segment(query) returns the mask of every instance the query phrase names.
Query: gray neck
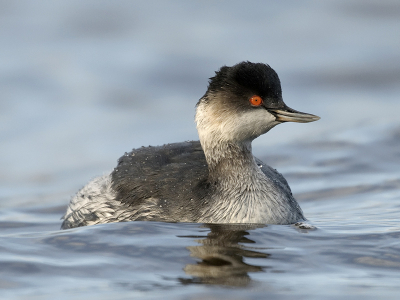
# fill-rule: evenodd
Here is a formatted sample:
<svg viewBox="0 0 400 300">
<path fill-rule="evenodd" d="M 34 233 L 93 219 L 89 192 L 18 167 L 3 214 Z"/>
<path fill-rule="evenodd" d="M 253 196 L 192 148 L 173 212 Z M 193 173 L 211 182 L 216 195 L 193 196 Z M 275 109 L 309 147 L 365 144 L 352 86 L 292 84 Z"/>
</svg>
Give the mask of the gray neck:
<svg viewBox="0 0 400 300">
<path fill-rule="evenodd" d="M 243 185 L 247 182 L 251 182 L 255 175 L 260 171 L 254 159 L 251 149 L 251 141 L 242 143 L 228 142 L 223 142 L 211 144 L 206 144 L 202 143 L 208 165 L 210 181 L 225 183 L 231 182 L 233 186 Z"/>
<path fill-rule="evenodd" d="M 228 110 L 221 106 L 217 97 L 212 101 L 207 98 L 203 98 L 197 105 L 196 114 L 196 122 L 200 140 L 208 165 L 210 182 L 224 182 L 228 185 L 231 181 L 232 187 L 244 185 L 250 182 L 252 177 L 259 171 L 252 154 L 251 145 L 253 134 L 249 134 L 249 127 L 254 130 L 254 126 L 252 127 L 248 124 L 249 120 L 253 122 L 253 118 L 245 114 L 239 114 L 234 110 Z"/>
</svg>

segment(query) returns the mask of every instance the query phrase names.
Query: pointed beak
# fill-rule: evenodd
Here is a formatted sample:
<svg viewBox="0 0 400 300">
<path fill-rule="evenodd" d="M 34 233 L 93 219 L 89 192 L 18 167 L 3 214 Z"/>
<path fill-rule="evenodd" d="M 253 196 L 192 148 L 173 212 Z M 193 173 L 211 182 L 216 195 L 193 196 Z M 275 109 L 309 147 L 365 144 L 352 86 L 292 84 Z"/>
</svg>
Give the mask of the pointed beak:
<svg viewBox="0 0 400 300">
<path fill-rule="evenodd" d="M 268 109 L 271 113 L 275 115 L 276 119 L 276 121 L 283 122 L 293 122 L 306 123 L 316 121 L 320 119 L 318 116 L 310 114 L 297 111 L 286 106 L 285 108 L 281 109 Z"/>
</svg>

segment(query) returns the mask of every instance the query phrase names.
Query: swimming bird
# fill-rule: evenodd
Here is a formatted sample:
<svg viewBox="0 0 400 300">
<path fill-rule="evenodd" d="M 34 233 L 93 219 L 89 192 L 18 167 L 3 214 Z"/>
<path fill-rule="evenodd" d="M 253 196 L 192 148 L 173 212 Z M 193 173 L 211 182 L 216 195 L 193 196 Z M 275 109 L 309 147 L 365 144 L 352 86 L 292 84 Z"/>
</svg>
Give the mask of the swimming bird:
<svg viewBox="0 0 400 300">
<path fill-rule="evenodd" d="M 222 223 L 292 224 L 306 220 L 300 207 L 294 198 L 287 182 L 281 174 L 252 155 L 252 141 L 278 124 L 285 122 L 296 122 L 305 123 L 319 120 L 317 116 L 297 111 L 288 107 L 283 101 L 280 81 L 278 75 L 269 65 L 261 63 L 252 63 L 247 61 L 239 63 L 231 67 L 225 66 L 221 67 L 210 80 L 206 94 L 197 102 L 195 120 L 200 141 L 176 143 L 155 147 L 144 147 L 133 150 L 120 158 L 116 167 L 110 174 L 95 178 L 80 190 L 71 200 L 63 218 L 62 229 L 104 223 L 140 220 L 174 222 Z"/>
</svg>

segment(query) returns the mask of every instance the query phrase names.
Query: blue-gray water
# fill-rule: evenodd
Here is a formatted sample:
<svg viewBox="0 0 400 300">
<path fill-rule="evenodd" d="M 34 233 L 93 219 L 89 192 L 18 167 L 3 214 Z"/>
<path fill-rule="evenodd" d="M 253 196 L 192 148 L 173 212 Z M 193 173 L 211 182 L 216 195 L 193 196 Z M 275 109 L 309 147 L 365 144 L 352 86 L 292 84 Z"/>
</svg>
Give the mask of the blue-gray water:
<svg viewBox="0 0 400 300">
<path fill-rule="evenodd" d="M 7 299 L 264 299 L 397 299 L 400 292 L 400 100 L 400 4 L 396 1 L 275 1 L 0 1 L 0 299 Z M 205 91 L 208 77 L 223 64 L 231 65 L 243 60 L 268 63 L 280 74 L 285 102 L 295 109 L 322 116 L 320 121 L 308 124 L 281 124 L 254 142 L 254 153 L 284 174 L 310 222 L 317 230 L 301 230 L 291 226 L 238 227 L 140 222 L 110 224 L 60 231 L 60 219 L 71 196 L 90 179 L 113 168 L 119 156 L 135 147 L 197 139 L 193 118 L 195 104 Z"/>
</svg>

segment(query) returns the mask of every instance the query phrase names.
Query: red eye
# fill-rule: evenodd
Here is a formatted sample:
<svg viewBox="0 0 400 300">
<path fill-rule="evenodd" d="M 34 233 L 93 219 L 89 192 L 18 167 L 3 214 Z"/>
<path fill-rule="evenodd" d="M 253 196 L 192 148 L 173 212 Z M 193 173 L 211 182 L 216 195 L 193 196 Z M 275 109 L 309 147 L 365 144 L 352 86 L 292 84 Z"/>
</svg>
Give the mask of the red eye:
<svg viewBox="0 0 400 300">
<path fill-rule="evenodd" d="M 260 106 L 263 102 L 262 98 L 260 96 L 256 95 L 255 95 L 253 96 L 252 96 L 249 100 L 251 104 L 251 105 L 256 106 Z"/>
</svg>

